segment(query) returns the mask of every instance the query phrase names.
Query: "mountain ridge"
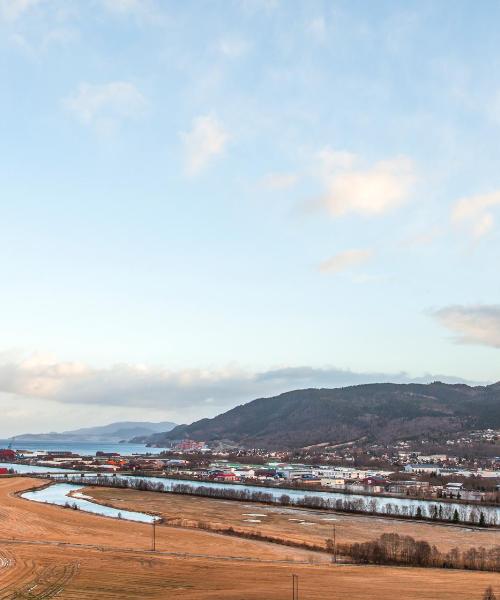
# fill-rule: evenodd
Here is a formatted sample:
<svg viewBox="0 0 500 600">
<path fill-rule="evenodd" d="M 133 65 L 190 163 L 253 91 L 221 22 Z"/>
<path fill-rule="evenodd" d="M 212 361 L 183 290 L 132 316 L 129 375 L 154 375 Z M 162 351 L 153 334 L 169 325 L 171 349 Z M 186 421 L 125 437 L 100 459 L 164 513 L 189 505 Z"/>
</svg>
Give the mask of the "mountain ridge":
<svg viewBox="0 0 500 600">
<path fill-rule="evenodd" d="M 341 388 L 312 388 L 291 391 L 269 398 L 259 398 L 236 407 L 211 419 L 202 419 L 189 425 L 179 425 L 169 432 L 154 434 L 143 440 L 152 445 L 161 445 L 177 439 L 187 438 L 207 442 L 228 441 L 244 447 L 256 447 L 269 449 L 294 448 L 326 442 L 341 443 L 362 437 L 378 442 L 391 442 L 399 439 L 423 436 L 437 437 L 475 428 L 500 427 L 500 383 L 484 386 L 470 386 L 462 383 L 452 384 L 435 382 L 428 384 L 398 384 L 388 383 L 366 384 Z"/>
<path fill-rule="evenodd" d="M 102 426 L 88 427 L 61 432 L 53 432 L 37 434 L 26 433 L 14 436 L 9 439 L 20 441 L 47 441 L 90 442 L 106 442 L 113 443 L 131 439 L 138 436 L 148 436 L 155 433 L 168 431 L 177 425 L 171 422 L 166 421 L 157 423 L 149 422 L 126 421 L 124 422 L 117 422 Z"/>
</svg>

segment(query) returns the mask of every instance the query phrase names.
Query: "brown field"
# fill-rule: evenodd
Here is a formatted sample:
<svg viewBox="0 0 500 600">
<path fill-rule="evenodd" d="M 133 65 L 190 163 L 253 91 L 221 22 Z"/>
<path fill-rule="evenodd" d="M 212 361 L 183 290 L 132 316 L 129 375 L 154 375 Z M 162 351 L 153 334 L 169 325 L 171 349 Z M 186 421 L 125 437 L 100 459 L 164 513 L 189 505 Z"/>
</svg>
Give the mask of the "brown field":
<svg viewBox="0 0 500 600">
<path fill-rule="evenodd" d="M 210 499 L 192 496 L 143 492 L 134 490 L 93 487 L 85 490 L 98 502 L 119 508 L 145 512 L 161 515 L 166 521 L 182 519 L 188 524 L 198 522 L 208 522 L 217 527 L 231 527 L 244 531 L 257 531 L 270 535 L 297 541 L 305 540 L 315 544 L 324 544 L 326 538 L 331 538 L 334 524 L 338 543 L 371 541 L 384 533 L 397 533 L 428 541 L 442 551 L 446 551 L 455 546 L 464 549 L 472 546 L 488 548 L 500 544 L 500 530 L 475 528 L 378 517 L 345 514 L 329 511 L 278 507 L 255 503 Z M 253 524 L 246 519 L 254 519 L 261 522 Z"/>
<path fill-rule="evenodd" d="M 371 600 L 395 599 L 450 600 L 480 600 L 484 587 L 491 585 L 500 593 L 500 574 L 445 570 L 380 567 L 333 566 L 325 562 L 325 555 L 272 544 L 229 537 L 202 531 L 163 526 L 157 526 L 157 553 L 149 550 L 151 526 L 106 518 L 58 507 L 30 502 L 16 496 L 16 492 L 41 484 L 39 480 L 21 478 L 0 478 L 0 600 L 56 598 L 109 600 L 132 598 L 136 599 L 237 600 L 284 600 L 291 597 L 291 573 L 299 575 L 301 600 L 330 600 L 336 598 Z M 168 496 L 178 502 L 195 500 L 190 498 Z M 221 504 L 218 509 L 234 511 L 236 507 Z M 252 505 L 248 512 L 264 513 Z M 108 490 L 118 501 L 117 490 Z M 214 502 L 202 499 L 199 503 Z"/>
</svg>

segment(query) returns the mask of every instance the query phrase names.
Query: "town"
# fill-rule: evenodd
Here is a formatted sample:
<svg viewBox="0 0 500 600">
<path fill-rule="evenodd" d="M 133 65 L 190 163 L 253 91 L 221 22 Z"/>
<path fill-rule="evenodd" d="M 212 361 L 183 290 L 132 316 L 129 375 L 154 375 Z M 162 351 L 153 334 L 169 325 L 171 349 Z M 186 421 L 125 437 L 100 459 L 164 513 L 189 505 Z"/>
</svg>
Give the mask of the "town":
<svg viewBox="0 0 500 600">
<path fill-rule="evenodd" d="M 10 468 L 6 464 L 15 463 L 53 469 L 112 475 L 117 473 L 230 483 L 255 484 L 263 486 L 331 491 L 360 494 L 429 499 L 451 499 L 469 502 L 500 503 L 500 456 L 466 456 L 455 449 L 478 440 L 487 440 L 497 451 L 500 431 L 486 430 L 473 433 L 460 440 L 460 445 L 450 444 L 448 453 L 431 454 L 412 449 L 410 442 L 400 442 L 394 446 L 382 448 L 377 446 L 362 450 L 352 445 L 340 449 L 312 448 L 291 452 L 271 452 L 260 449 L 211 448 L 205 443 L 188 439 L 180 440 L 158 453 L 145 453 L 129 456 L 116 452 L 97 451 L 95 456 L 85 456 L 69 451 L 40 451 L 5 448 L 0 450 L 0 474 L 7 474 Z"/>
</svg>

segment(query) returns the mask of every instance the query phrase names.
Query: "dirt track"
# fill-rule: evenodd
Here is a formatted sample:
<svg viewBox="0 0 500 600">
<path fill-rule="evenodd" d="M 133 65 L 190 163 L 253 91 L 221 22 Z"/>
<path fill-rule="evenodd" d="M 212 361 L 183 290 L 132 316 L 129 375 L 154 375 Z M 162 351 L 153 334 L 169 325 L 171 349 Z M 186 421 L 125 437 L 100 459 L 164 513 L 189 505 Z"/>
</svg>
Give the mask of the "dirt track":
<svg viewBox="0 0 500 600">
<path fill-rule="evenodd" d="M 256 600 L 284 600 L 290 597 L 290 579 L 293 572 L 300 576 L 301 600 L 330 600 L 334 598 L 349 598 L 381 600 L 386 598 L 442 600 L 480 598 L 485 587 L 491 584 L 500 592 L 500 575 L 459 571 L 428 570 L 373 567 L 336 567 L 320 562 L 325 559 L 320 555 L 264 543 L 225 537 L 200 531 L 190 531 L 167 527 L 157 527 L 157 554 L 149 551 L 151 526 L 99 517 L 63 508 L 29 502 L 16 496 L 16 492 L 41 483 L 27 478 L 0 479 L 0 600 L 53 598 L 111 600 L 121 598 Z M 314 565 L 307 564 L 313 559 L 319 562 Z"/>
</svg>

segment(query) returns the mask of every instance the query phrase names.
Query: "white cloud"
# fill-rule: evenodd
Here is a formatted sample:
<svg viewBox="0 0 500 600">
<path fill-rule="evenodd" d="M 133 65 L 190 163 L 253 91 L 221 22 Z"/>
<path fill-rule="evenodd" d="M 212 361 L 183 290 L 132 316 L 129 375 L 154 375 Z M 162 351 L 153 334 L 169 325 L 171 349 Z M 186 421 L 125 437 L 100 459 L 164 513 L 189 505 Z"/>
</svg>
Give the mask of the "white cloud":
<svg viewBox="0 0 500 600">
<path fill-rule="evenodd" d="M 319 267 L 321 272 L 335 274 L 348 269 L 353 268 L 365 263 L 372 258 L 374 253 L 371 249 L 352 249 L 339 253 L 325 261 L 321 263 Z"/>
<path fill-rule="evenodd" d="M 455 203 L 452 213 L 452 222 L 458 226 L 464 226 L 474 238 L 481 238 L 491 231 L 494 225 L 494 215 L 491 209 L 500 206 L 500 191 L 496 191 L 488 194 L 468 196 L 460 199 Z"/>
<path fill-rule="evenodd" d="M 225 56 L 229 58 L 234 59 L 239 58 L 243 56 L 249 51 L 250 47 L 250 43 L 246 40 L 242 38 L 236 37 L 226 37 L 219 40 L 218 47 L 219 52 Z"/>
<path fill-rule="evenodd" d="M 444 326 L 456 334 L 455 342 L 465 344 L 477 344 L 496 348 L 500 348 L 500 305 L 480 305 L 462 306 L 458 305 L 443 308 L 432 313 L 435 318 Z"/>
<path fill-rule="evenodd" d="M 351 153 L 324 152 L 320 159 L 324 173 L 323 177 L 325 183 L 326 191 L 320 199 L 320 203 L 332 216 L 337 217 L 352 213 L 364 216 L 377 216 L 396 208 L 405 202 L 409 197 L 412 185 L 415 179 L 412 160 L 402 157 L 381 161 L 368 168 L 354 168 L 354 163 L 358 161 Z"/>
<path fill-rule="evenodd" d="M 196 175 L 206 168 L 211 161 L 217 156 L 222 154 L 229 139 L 228 134 L 220 123 L 214 116 L 208 115 L 195 117 L 190 131 L 181 133 L 181 138 L 184 146 L 185 160 L 185 169 L 187 174 L 191 176 Z"/>
<path fill-rule="evenodd" d="M 64 107 L 80 120 L 84 124 L 93 126 L 101 132 L 113 131 L 122 120 L 139 117 L 145 113 L 147 106 L 146 99 L 142 94 L 132 83 L 124 81 L 117 81 L 104 84 L 81 83 L 76 91 L 63 101 Z"/>
<path fill-rule="evenodd" d="M 113 418 L 111 408 L 115 406 L 115 414 L 122 417 L 125 409 L 149 414 L 153 411 L 160 411 L 183 423 L 189 418 L 199 418 L 207 415 L 207 410 L 212 415 L 254 398 L 272 395 L 294 389 L 314 387 L 335 387 L 382 381 L 405 382 L 412 381 L 407 374 L 358 373 L 333 367 L 315 368 L 305 366 L 276 368 L 256 373 L 235 367 L 214 370 L 198 369 L 171 370 L 167 368 L 125 364 L 116 365 L 108 368 L 94 368 L 81 363 L 59 362 L 50 356 L 34 356 L 26 358 L 4 355 L 0 357 L 0 397 L 10 395 L 9 405 L 22 409 L 25 405 L 30 407 L 30 413 L 36 409 L 35 399 L 41 406 L 58 405 L 68 413 L 65 407 L 74 406 L 75 411 L 79 410 L 78 406 L 97 411 L 107 410 L 107 418 Z M 424 379 L 432 380 L 439 376 L 429 375 Z M 17 427 L 25 427 L 17 422 Z"/>
<path fill-rule="evenodd" d="M 326 41 L 327 29 L 325 19 L 320 16 L 309 21 L 306 26 L 306 30 L 317 42 L 322 43 Z"/>
<path fill-rule="evenodd" d="M 281 173 L 271 173 L 265 176 L 262 180 L 262 185 L 267 188 L 273 190 L 281 190 L 288 189 L 292 187 L 297 183 L 298 179 L 298 175 L 291 173 L 287 173 L 283 172 Z"/>
<path fill-rule="evenodd" d="M 18 19 L 30 10 L 41 4 L 44 0 L 0 0 L 0 18 L 4 20 L 12 22 Z"/>
</svg>

